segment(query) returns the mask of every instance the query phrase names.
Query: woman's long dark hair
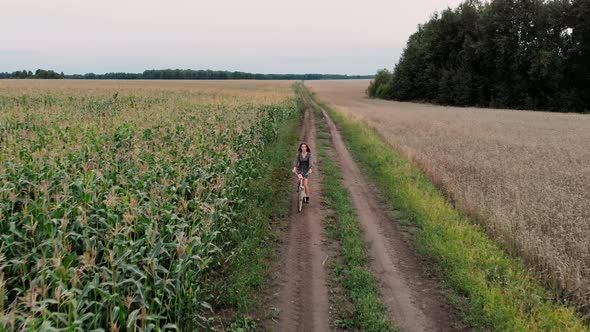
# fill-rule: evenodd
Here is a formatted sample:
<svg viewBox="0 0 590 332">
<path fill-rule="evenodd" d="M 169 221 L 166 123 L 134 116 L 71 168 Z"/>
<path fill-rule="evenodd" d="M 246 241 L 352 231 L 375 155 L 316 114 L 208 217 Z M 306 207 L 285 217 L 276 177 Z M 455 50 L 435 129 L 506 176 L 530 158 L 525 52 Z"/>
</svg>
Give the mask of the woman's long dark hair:
<svg viewBox="0 0 590 332">
<path fill-rule="evenodd" d="M 310 153 L 311 153 L 310 149 L 308 144 L 305 143 L 301 143 L 298 149 L 298 152 L 301 153 L 302 153 L 302 147 L 301 149 L 302 145 L 306 144 L 305 145 L 307 146 L 307 152 Z"/>
</svg>

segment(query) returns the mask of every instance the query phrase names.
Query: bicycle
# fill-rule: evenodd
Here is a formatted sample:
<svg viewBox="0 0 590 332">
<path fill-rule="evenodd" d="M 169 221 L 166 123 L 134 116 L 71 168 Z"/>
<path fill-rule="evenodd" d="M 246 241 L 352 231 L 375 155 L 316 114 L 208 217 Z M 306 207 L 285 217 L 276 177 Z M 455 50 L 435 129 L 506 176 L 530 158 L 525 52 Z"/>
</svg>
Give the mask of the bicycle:
<svg viewBox="0 0 590 332">
<path fill-rule="evenodd" d="M 299 179 L 298 195 L 298 212 L 300 212 L 302 211 L 303 203 L 306 197 L 307 197 L 307 192 L 306 194 L 305 188 L 303 184 L 303 178 Z"/>
</svg>

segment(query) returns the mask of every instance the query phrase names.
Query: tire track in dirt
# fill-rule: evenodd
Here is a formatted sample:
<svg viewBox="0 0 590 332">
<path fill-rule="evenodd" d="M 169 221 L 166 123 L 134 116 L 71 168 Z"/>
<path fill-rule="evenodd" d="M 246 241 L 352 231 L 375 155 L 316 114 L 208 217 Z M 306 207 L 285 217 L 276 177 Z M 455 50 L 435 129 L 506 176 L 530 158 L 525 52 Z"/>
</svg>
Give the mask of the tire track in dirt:
<svg viewBox="0 0 590 332">
<path fill-rule="evenodd" d="M 321 171 L 318 166 L 314 117 L 310 110 L 306 108 L 301 135 L 301 141 L 307 143 L 314 158 L 314 170 L 310 178 L 310 204 L 304 205 L 302 212 L 298 213 L 295 205 L 297 180 L 293 179 L 289 220 L 288 230 L 282 239 L 284 247 L 279 275 L 280 284 L 276 306 L 279 310 L 278 321 L 267 326 L 270 330 L 285 331 L 330 331 L 330 318 L 326 268 L 328 257 L 327 250 L 325 246 L 326 237 L 323 226 L 324 212 L 319 199 L 321 191 L 320 182 Z"/>
<path fill-rule="evenodd" d="M 386 213 L 387 209 L 379 199 L 372 187 L 363 175 L 355 161 L 346 147 L 338 129 L 326 112 L 322 110 L 323 115 L 328 125 L 344 179 L 344 185 L 348 188 L 363 231 L 370 261 L 370 269 L 378 281 L 383 300 L 396 325 L 403 331 L 452 331 L 465 329 L 460 323 L 453 310 L 447 302 L 436 281 L 425 275 L 425 271 L 420 260 L 413 249 L 405 242 L 403 233 L 399 224 L 390 220 Z"/>
</svg>

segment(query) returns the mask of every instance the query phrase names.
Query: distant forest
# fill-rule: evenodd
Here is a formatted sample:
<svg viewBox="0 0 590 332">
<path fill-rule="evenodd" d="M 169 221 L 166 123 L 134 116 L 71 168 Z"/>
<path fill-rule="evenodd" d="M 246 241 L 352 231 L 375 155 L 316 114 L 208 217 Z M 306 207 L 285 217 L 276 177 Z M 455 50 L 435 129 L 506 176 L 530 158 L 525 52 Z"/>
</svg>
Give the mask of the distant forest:
<svg viewBox="0 0 590 332">
<path fill-rule="evenodd" d="M 49 70 L 38 69 L 34 72 L 25 70 L 12 72 L 13 73 L 4 72 L 0 72 L 0 79 L 9 79 L 7 78 L 16 79 L 63 79 L 65 76 L 63 72 L 59 73 Z"/>
<path fill-rule="evenodd" d="M 472 0 L 464 3 L 455 9 L 448 9 L 434 16 L 411 36 L 399 61 L 391 72 L 385 69 L 378 71 L 366 92 L 371 96 L 402 101 L 421 101 L 449 105 L 542 110 L 568 112 L 590 112 L 590 0 L 493 0 L 486 2 Z"/>
<path fill-rule="evenodd" d="M 36 79 L 60 79 L 64 78 L 71 79 L 126 79 L 173 80 L 205 80 L 212 79 L 223 80 L 227 79 L 262 80 L 310 80 L 333 79 L 360 79 L 373 78 L 373 75 L 349 75 L 327 74 L 263 74 L 232 71 L 199 70 L 181 69 L 146 70 L 142 73 L 126 73 L 122 72 L 114 73 L 96 74 L 92 73 L 82 74 L 66 75 L 49 70 L 38 69 L 35 73 L 26 70 L 9 73 L 4 73 L 0 72 L 0 79 L 12 78 L 21 79 L 27 78 Z"/>
</svg>

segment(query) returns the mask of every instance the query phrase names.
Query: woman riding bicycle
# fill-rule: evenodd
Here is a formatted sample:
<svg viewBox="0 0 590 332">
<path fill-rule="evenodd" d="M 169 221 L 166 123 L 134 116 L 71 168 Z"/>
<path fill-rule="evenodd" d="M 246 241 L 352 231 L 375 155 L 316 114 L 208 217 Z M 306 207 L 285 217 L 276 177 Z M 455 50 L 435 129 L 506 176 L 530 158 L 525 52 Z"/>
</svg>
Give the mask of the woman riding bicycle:
<svg viewBox="0 0 590 332">
<path fill-rule="evenodd" d="M 298 149 L 298 152 L 294 162 L 294 166 L 292 172 L 296 174 L 300 180 L 303 179 L 303 183 L 306 193 L 305 203 L 309 203 L 309 196 L 310 194 L 308 186 L 308 177 L 312 172 L 313 165 L 312 160 L 311 153 L 307 144 L 305 143 L 301 143 Z"/>
</svg>

